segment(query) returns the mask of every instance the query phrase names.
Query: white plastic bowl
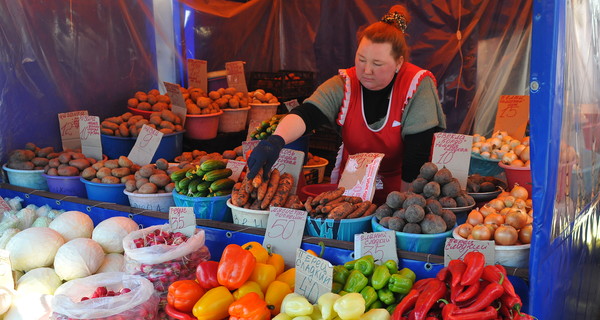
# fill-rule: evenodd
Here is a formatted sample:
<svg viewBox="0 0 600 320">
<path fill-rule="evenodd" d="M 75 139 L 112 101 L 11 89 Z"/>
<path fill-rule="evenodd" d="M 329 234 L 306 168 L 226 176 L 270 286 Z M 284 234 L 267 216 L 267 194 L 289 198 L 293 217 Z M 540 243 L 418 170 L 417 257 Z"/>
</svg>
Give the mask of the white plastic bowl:
<svg viewBox="0 0 600 320">
<path fill-rule="evenodd" d="M 230 209 L 231 207 L 233 223 L 236 224 L 259 228 L 266 228 L 270 211 L 266 210 L 253 210 L 240 207 L 236 206 L 231 203 L 231 199 L 227 200 L 227 205 Z"/>
<path fill-rule="evenodd" d="M 495 245 L 495 263 L 505 266 L 521 268 L 528 268 L 529 266 L 530 244 L 526 244 L 522 245 L 515 245 L 509 246 Z M 466 240 L 458 234 L 458 228 L 455 228 L 452 234 L 455 239 Z"/>
<path fill-rule="evenodd" d="M 144 194 L 128 192 L 127 190 L 122 191 L 128 196 L 129 202 L 131 207 L 162 212 L 168 213 L 170 207 L 174 207 L 175 203 L 171 192 L 166 193 Z"/>
</svg>

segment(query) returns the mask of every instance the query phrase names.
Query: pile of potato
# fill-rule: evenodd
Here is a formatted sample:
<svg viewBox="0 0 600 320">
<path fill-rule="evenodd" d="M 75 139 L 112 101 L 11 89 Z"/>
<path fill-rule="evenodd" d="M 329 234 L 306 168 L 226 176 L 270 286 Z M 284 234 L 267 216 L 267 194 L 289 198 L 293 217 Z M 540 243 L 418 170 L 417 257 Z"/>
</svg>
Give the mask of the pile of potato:
<svg viewBox="0 0 600 320">
<path fill-rule="evenodd" d="M 243 161 L 242 152 L 242 147 L 240 146 L 232 150 L 226 150 L 221 153 L 216 152 L 208 153 L 205 151 L 198 150 L 194 150 L 189 152 L 184 152 L 179 156 L 174 159 L 175 162 L 179 163 L 179 167 L 182 168 L 187 165 L 201 165 L 204 161 L 213 159 L 223 161 L 227 164 L 227 160 L 234 160 Z"/>
<path fill-rule="evenodd" d="M 77 149 L 76 151 L 63 151 L 55 158 L 49 160 L 48 164 L 44 167 L 44 171 L 47 175 L 58 176 L 79 176 L 86 168 L 90 167 L 98 161 L 95 159 L 87 157 Z"/>
<path fill-rule="evenodd" d="M 426 162 L 420 169 L 420 173 L 416 179 L 412 182 L 409 191 L 422 196 L 426 199 L 432 199 L 438 201 L 443 208 L 451 208 L 471 206 L 475 204 L 473 197 L 469 195 L 466 191 L 461 189 L 459 181 L 453 177 L 451 172 L 446 167 L 439 169 L 433 162 Z"/>
<path fill-rule="evenodd" d="M 140 115 L 133 115 L 131 112 L 127 112 L 120 116 L 107 118 L 101 122 L 101 133 L 105 135 L 124 137 L 137 137 L 142 129 L 143 125 L 147 125 L 165 134 L 169 134 L 183 131 L 182 122 L 181 118 L 168 109 L 165 109 L 159 112 L 153 112 L 150 116 L 149 120 Z"/>
<path fill-rule="evenodd" d="M 135 173 L 140 169 L 139 165 L 135 164 L 125 156 L 121 156 L 119 159 L 107 160 L 102 160 L 95 163 L 81 172 L 81 176 L 86 180 L 97 183 L 114 184 L 126 183 L 129 179 L 135 179 Z"/>
<path fill-rule="evenodd" d="M 165 193 L 170 193 L 175 188 L 175 184 L 171 181 L 169 170 L 169 163 L 164 159 L 158 159 L 155 164 L 150 164 L 142 166 L 141 168 L 134 173 L 134 179 L 129 179 L 125 181 L 126 189 L 128 192 L 144 194 Z"/>
<path fill-rule="evenodd" d="M 256 90 L 248 93 L 249 98 L 251 103 L 259 104 L 274 103 L 279 103 L 279 102 L 276 96 L 271 93 L 265 92 L 266 91 L 262 89 L 258 89 Z"/>
<path fill-rule="evenodd" d="M 21 170 L 41 170 L 48 164 L 50 159 L 56 158 L 59 154 L 55 152 L 53 147 L 38 148 L 34 143 L 27 143 L 24 149 L 18 149 L 10 152 L 7 167 L 12 169 Z"/>
<path fill-rule="evenodd" d="M 139 91 L 135 93 L 133 98 L 128 99 L 127 105 L 132 108 L 135 108 L 140 110 L 160 112 L 166 109 L 169 110 L 171 109 L 171 101 L 168 95 L 161 95 L 157 89 L 154 89 L 147 92 Z"/>
</svg>

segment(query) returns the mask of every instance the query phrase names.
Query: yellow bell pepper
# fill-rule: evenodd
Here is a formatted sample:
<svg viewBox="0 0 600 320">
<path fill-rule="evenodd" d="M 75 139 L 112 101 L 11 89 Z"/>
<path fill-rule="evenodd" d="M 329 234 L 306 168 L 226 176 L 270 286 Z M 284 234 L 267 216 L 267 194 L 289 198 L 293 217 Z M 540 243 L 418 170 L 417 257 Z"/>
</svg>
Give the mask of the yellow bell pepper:
<svg viewBox="0 0 600 320">
<path fill-rule="evenodd" d="M 272 319 L 273 320 L 293 320 L 291 319 L 293 318 L 288 315 L 284 313 L 281 313 L 279 314 Z"/>
<path fill-rule="evenodd" d="M 281 307 L 281 312 L 285 313 L 291 317 L 308 316 L 312 314 L 314 309 L 313 305 L 303 296 L 299 294 L 295 293 L 291 293 L 286 295 L 282 302 Z"/>
<path fill-rule="evenodd" d="M 311 320 L 323 320 L 323 318 L 320 310 L 316 304 L 314 305 L 313 306 L 313 312 L 310 316 Z"/>
<path fill-rule="evenodd" d="M 338 314 L 339 318 L 343 320 L 358 320 L 363 313 L 364 313 L 366 308 L 364 299 L 360 293 L 349 293 L 343 296 L 335 301 L 333 307 L 334 311 Z"/>
<path fill-rule="evenodd" d="M 259 284 L 254 281 L 246 281 L 242 286 L 233 292 L 233 296 L 235 300 L 238 300 L 248 293 L 251 292 L 256 292 L 262 300 L 263 298 L 264 300 L 264 295 L 262 290 Z"/>
<path fill-rule="evenodd" d="M 337 316 L 337 312 L 333 308 L 334 303 L 342 296 L 331 292 L 323 294 L 319 297 L 317 301 L 317 305 L 321 312 L 322 318 L 324 320 L 331 320 Z"/>
<path fill-rule="evenodd" d="M 256 263 L 254 270 L 250 276 L 249 280 L 258 283 L 262 291 L 265 292 L 270 283 L 276 279 L 276 271 L 274 266 L 264 263 Z"/>
<path fill-rule="evenodd" d="M 285 262 L 283 256 L 279 254 L 274 253 L 270 252 L 266 263 L 275 267 L 276 271 L 276 275 L 278 276 L 283 273 L 285 265 Z"/>
<path fill-rule="evenodd" d="M 242 248 L 249 251 L 253 254 L 256 259 L 257 264 L 258 263 L 266 263 L 267 260 L 269 256 L 267 249 L 263 247 L 260 243 L 253 241 L 242 245 Z"/>
<path fill-rule="evenodd" d="M 313 319 L 309 316 L 300 316 L 292 318 L 292 320 L 311 320 Z"/>
<path fill-rule="evenodd" d="M 291 289 L 287 283 L 281 281 L 275 280 L 269 285 L 266 291 L 265 296 L 265 300 L 268 306 L 272 306 L 271 313 L 274 316 L 280 314 L 281 306 L 283 300 L 287 294 L 292 293 Z"/>
<path fill-rule="evenodd" d="M 199 320 L 220 320 L 229 316 L 228 309 L 230 304 L 235 301 L 233 296 L 225 286 L 219 286 L 208 291 L 197 301 L 192 310 L 193 315 Z"/>
<path fill-rule="evenodd" d="M 288 284 L 292 290 L 294 290 L 296 273 L 296 269 L 294 268 L 290 268 L 278 276 L 277 275 L 276 280 L 284 282 Z"/>
<path fill-rule="evenodd" d="M 378 308 L 376 309 L 372 309 L 362 315 L 359 319 L 362 320 L 389 320 L 392 318 L 391 317 L 389 313 L 386 309 Z"/>
</svg>

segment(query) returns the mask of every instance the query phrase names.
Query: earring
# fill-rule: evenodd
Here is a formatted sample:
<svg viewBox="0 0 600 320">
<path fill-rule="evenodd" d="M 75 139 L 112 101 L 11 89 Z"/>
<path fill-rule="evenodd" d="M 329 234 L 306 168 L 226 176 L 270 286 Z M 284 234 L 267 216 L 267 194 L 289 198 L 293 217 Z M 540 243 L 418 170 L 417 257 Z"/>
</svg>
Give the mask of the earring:
<svg viewBox="0 0 600 320">
<path fill-rule="evenodd" d="M 399 71 L 399 69 L 397 69 L 396 68 L 395 73 L 398 73 Z"/>
</svg>

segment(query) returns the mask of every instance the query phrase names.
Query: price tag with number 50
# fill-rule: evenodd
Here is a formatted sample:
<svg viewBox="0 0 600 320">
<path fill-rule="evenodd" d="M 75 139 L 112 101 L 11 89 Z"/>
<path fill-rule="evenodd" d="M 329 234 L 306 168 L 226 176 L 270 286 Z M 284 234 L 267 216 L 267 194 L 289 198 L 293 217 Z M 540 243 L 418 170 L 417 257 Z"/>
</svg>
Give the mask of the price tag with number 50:
<svg viewBox="0 0 600 320">
<path fill-rule="evenodd" d="M 296 251 L 300 246 L 305 226 L 307 215 L 306 211 L 277 207 L 271 207 L 263 243 L 266 248 L 269 244 L 274 252 L 282 255 L 287 265 L 293 265 L 296 257 Z"/>
</svg>

